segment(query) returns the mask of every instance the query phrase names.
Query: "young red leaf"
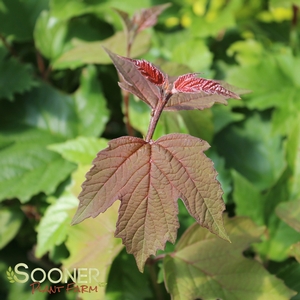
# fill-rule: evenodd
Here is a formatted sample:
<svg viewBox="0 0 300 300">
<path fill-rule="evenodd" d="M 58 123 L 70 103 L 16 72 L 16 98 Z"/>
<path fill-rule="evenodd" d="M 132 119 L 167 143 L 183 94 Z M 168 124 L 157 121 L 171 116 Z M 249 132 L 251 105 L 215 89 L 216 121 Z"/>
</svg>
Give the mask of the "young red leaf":
<svg viewBox="0 0 300 300">
<path fill-rule="evenodd" d="M 138 29 L 136 30 L 139 32 L 147 28 L 154 26 L 157 22 L 157 17 L 167 8 L 171 5 L 170 3 L 166 3 L 166 4 L 159 5 L 151 7 L 152 8 L 143 9 L 135 14 L 133 17 L 132 23 L 136 25 Z"/>
<path fill-rule="evenodd" d="M 191 110 L 195 109 L 202 110 L 206 108 L 209 108 L 216 103 L 220 103 L 226 105 L 227 105 L 227 99 L 232 98 L 231 94 L 233 94 L 234 98 L 238 99 L 239 97 L 238 95 L 247 93 L 251 92 L 249 90 L 241 89 L 228 84 L 222 81 L 214 81 L 227 91 L 223 94 L 208 93 L 207 91 L 189 92 L 178 92 L 172 95 L 165 107 L 164 110 L 168 111 L 185 110 Z M 181 87 L 180 82 L 176 83 Z M 178 77 L 184 77 L 185 75 Z"/>
<path fill-rule="evenodd" d="M 134 25 L 131 20 L 128 13 L 119 9 L 115 8 L 113 8 L 114 12 L 115 10 L 121 18 L 125 26 L 125 29 L 127 33 L 128 35 L 129 33 L 132 29 Z"/>
<path fill-rule="evenodd" d="M 160 86 L 165 82 L 165 75 L 155 66 L 151 63 L 147 61 L 143 60 L 135 60 L 133 59 L 131 60 L 144 77 L 152 83 L 153 83 Z"/>
<path fill-rule="evenodd" d="M 134 60 L 124 57 L 120 56 L 109 51 L 108 49 L 104 48 L 104 49 L 108 54 L 111 58 L 116 68 L 124 80 L 120 85 L 123 88 L 134 94 L 153 108 L 155 108 L 160 97 L 159 87 L 153 84 L 144 76 L 143 76 L 134 62 Z"/>
<path fill-rule="evenodd" d="M 198 93 L 202 91 L 206 93 L 207 94 L 216 94 L 221 95 L 225 97 L 230 98 L 240 99 L 240 97 L 236 94 L 226 89 L 218 82 L 214 80 L 211 80 L 203 78 L 196 77 L 198 73 L 189 73 L 178 77 L 177 80 L 173 83 L 173 87 L 172 91 L 174 94 L 178 92 L 187 93 Z"/>
<path fill-rule="evenodd" d="M 109 208 L 118 198 L 121 202 L 115 235 L 123 240 L 128 252 L 134 254 L 138 266 L 141 271 L 147 258 L 159 249 L 163 249 L 167 240 L 175 243 L 177 231 L 179 226 L 177 218 L 178 211 L 176 199 L 181 198 L 190 213 L 200 225 L 205 227 L 222 238 L 228 240 L 223 224 L 222 216 L 225 206 L 222 200 L 222 189 L 216 178 L 217 174 L 210 159 L 202 153 L 210 147 L 205 141 L 186 134 L 170 134 L 148 143 L 140 138 L 130 137 L 123 137 L 110 141 L 109 147 L 98 153 L 97 157 L 93 162 L 93 167 L 87 174 L 81 194 L 79 195 L 80 203 L 72 224 L 78 223 L 89 217 L 95 217 Z"/>
</svg>

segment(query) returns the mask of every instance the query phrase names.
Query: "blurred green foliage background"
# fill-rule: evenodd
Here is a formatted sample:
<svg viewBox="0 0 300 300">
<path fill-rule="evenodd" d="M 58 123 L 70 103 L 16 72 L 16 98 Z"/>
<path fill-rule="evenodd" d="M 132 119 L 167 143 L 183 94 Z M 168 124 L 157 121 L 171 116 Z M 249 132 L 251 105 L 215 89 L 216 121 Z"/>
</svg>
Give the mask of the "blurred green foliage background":
<svg viewBox="0 0 300 300">
<path fill-rule="evenodd" d="M 121 55 L 126 55 L 126 39 L 121 19 L 113 8 L 124 10 L 131 15 L 139 9 L 167 3 L 159 0 L 0 0 L 0 276 L 0 299 L 75 299 L 80 296 L 84 299 L 171 299 L 164 286 L 162 275 L 172 271 L 160 263 L 141 274 L 137 270 L 133 257 L 124 251 L 121 241 L 113 237 L 118 209 L 116 204 L 103 215 L 73 227 L 69 223 L 78 204 L 77 196 L 86 173 L 98 151 L 105 148 L 108 140 L 127 134 L 123 118 L 123 104 L 116 71 L 101 46 Z M 242 100 L 229 100 L 229 106 L 216 105 L 208 110 L 164 113 L 156 130 L 155 137 L 172 132 L 188 133 L 206 140 L 212 145 L 206 154 L 214 161 L 224 193 L 228 216 L 247 216 L 253 221 L 253 226 L 265 226 L 259 243 L 254 243 L 244 254 L 250 259 L 254 259 L 271 274 L 283 280 L 286 290 L 270 296 L 267 288 L 262 288 L 258 294 L 250 294 L 250 299 L 300 299 L 299 295 L 289 293 L 287 287 L 300 293 L 300 97 L 299 0 L 252 0 L 172 0 L 170 6 L 159 17 L 156 25 L 140 33 L 135 40 L 131 54 L 135 58 L 144 58 L 158 65 L 170 75 L 178 75 L 188 72 L 200 72 L 203 77 L 221 79 L 252 92 L 242 96 Z M 32 293 L 29 284 L 9 283 L 5 270 L 21 262 L 26 263 L 30 270 L 38 267 L 47 270 L 56 267 L 71 269 L 81 267 L 94 267 L 101 270 L 100 283 L 107 283 L 98 294 L 58 293 Z M 148 107 L 131 96 L 129 110 L 131 123 L 137 136 L 145 135 L 150 117 Z M 180 203 L 178 238 L 194 222 Z M 174 245 L 167 245 L 166 252 L 174 251 Z M 180 296 L 169 289 L 175 300 Z M 207 293 L 202 295 L 203 299 L 211 299 Z M 221 299 L 235 299 L 225 295 Z M 160 281 L 156 285 L 156 275 Z"/>
</svg>

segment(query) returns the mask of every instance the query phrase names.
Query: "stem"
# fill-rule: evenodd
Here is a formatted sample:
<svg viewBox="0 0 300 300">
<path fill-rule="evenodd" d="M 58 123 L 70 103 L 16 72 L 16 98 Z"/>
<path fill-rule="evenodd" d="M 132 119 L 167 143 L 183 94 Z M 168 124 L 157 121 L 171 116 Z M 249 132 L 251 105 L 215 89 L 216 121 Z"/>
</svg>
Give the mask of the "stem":
<svg viewBox="0 0 300 300">
<path fill-rule="evenodd" d="M 125 124 L 127 132 L 129 136 L 134 136 L 134 131 L 130 123 L 129 116 L 129 96 L 130 96 L 129 92 L 125 91 L 123 91 L 124 109 Z"/>
<path fill-rule="evenodd" d="M 167 95 L 164 99 L 162 97 L 159 101 L 157 106 L 154 111 L 154 112 L 151 116 L 150 125 L 149 123 L 148 131 L 146 136 L 145 141 L 148 142 L 152 139 L 156 126 L 163 110 L 169 98 Z"/>
<path fill-rule="evenodd" d="M 6 41 L 5 37 L 1 34 L 0 35 L 0 39 L 3 43 L 3 44 L 8 50 L 11 54 L 12 56 L 17 57 L 18 57 L 18 56 L 16 52 L 10 44 Z"/>
<path fill-rule="evenodd" d="M 155 264 L 150 261 L 150 263 L 146 265 L 148 265 L 149 272 L 152 284 L 154 290 L 156 295 L 155 295 L 157 300 L 164 300 L 164 296 L 160 286 L 157 282 L 157 276 L 155 268 Z"/>
<path fill-rule="evenodd" d="M 130 93 L 126 91 L 122 91 L 124 103 L 124 112 L 125 124 L 127 132 L 129 136 L 134 136 L 134 131 L 130 123 L 129 114 L 129 101 Z M 127 41 L 126 56 L 129 57 L 130 57 L 130 55 L 132 43 L 130 36 L 130 34 L 128 31 L 127 36 Z"/>
<path fill-rule="evenodd" d="M 293 51 L 294 55 L 296 55 L 297 54 L 299 45 L 297 28 L 298 20 L 298 16 L 299 8 L 297 5 L 293 5 L 292 8 L 293 13 L 293 17 L 291 23 L 290 40 L 291 47 Z"/>
</svg>

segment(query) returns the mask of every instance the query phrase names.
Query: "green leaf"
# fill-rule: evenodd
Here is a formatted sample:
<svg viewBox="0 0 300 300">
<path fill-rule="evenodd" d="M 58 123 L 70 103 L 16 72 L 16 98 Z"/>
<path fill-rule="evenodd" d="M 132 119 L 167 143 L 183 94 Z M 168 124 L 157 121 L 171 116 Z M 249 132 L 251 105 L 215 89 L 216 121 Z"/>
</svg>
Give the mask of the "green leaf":
<svg viewBox="0 0 300 300">
<path fill-rule="evenodd" d="M 51 12 L 58 18 L 63 19 L 67 19 L 89 13 L 99 14 L 107 11 L 111 11 L 111 7 L 116 7 L 122 10 L 133 12 L 141 8 L 151 5 L 148 0 L 142 0 L 138 2 L 134 0 L 128 0 L 125 2 L 121 2 L 117 0 L 104 1 L 94 0 L 85 0 L 81 1 L 75 0 L 53 0 L 50 2 Z"/>
<path fill-rule="evenodd" d="M 236 122 L 243 120 L 245 118 L 243 114 L 235 112 L 232 111 L 231 103 L 232 105 L 233 103 L 231 101 L 228 106 L 218 105 L 216 105 L 211 108 L 213 115 L 213 123 L 214 133 L 216 134 L 230 124 Z M 235 106 L 237 102 L 233 102 L 235 103 L 234 104 Z"/>
<path fill-rule="evenodd" d="M 185 125 L 187 129 L 186 130 L 192 135 L 200 138 L 205 140 L 210 143 L 211 142 L 212 142 L 214 130 L 213 117 L 212 112 L 209 108 L 205 110 L 201 111 L 179 111 L 179 114 L 183 120 L 183 122 Z"/>
<path fill-rule="evenodd" d="M 99 139 L 92 137 L 78 137 L 73 140 L 69 140 L 63 143 L 56 144 L 50 145 L 47 148 L 61 154 L 63 158 L 67 160 L 78 164 L 89 165 L 96 155 L 98 151 L 107 147 L 107 140 L 102 138 L 103 139 Z"/>
<path fill-rule="evenodd" d="M 290 8 L 291 10 L 292 5 L 296 5 L 298 6 L 300 5 L 300 1 L 298 0 L 270 0 L 270 7 L 281 7 Z"/>
<path fill-rule="evenodd" d="M 99 136 L 103 133 L 106 124 L 109 118 L 109 112 L 106 106 L 106 100 L 103 94 L 102 89 L 99 83 L 97 76 L 97 71 L 95 66 L 90 65 L 82 70 L 80 81 L 80 86 L 74 94 L 74 99 L 76 112 L 79 119 L 78 122 L 78 134 L 88 136 Z"/>
<path fill-rule="evenodd" d="M 78 132 L 78 123 L 75 123 L 78 119 L 75 108 L 74 101 L 71 97 L 55 89 L 49 85 L 41 82 L 38 87 L 33 89 L 29 92 L 17 98 L 14 103 L 3 103 L 2 108 L 3 116 L 2 120 L 8 122 L 13 122 L 17 124 L 23 124 L 35 127 L 62 138 L 71 138 L 76 136 Z"/>
<path fill-rule="evenodd" d="M 300 300 L 300 283 L 298 279 L 299 277 L 300 279 L 300 264 L 296 262 L 292 262 L 287 266 L 283 268 L 278 272 L 276 274 L 277 277 L 281 278 L 288 287 L 298 292 L 299 293 L 290 299 L 292 300 Z"/>
<path fill-rule="evenodd" d="M 222 212 L 225 208 L 222 199 L 222 191 L 219 183 L 216 179 L 217 174 L 214 169 L 211 160 L 206 157 L 203 152 L 209 148 L 208 144 L 203 140 L 184 134 L 169 134 L 149 143 L 139 138 L 131 137 L 123 137 L 109 141 L 109 147 L 100 151 L 93 162 L 93 166 L 86 176 L 87 180 L 83 183 L 83 190 L 79 196 L 80 202 L 78 209 L 73 219 L 73 224 L 78 223 L 89 217 L 95 217 L 109 208 L 118 199 L 122 200 L 117 225 L 116 236 L 122 238 L 128 252 L 134 254 L 139 270 L 143 270 L 145 261 L 151 254 L 155 254 L 158 249 L 163 249 L 167 240 L 175 242 L 177 230 L 179 226 L 177 218 L 178 211 L 177 199 L 181 198 L 190 213 L 200 225 L 205 227 L 223 239 L 228 240 L 222 220 Z"/>
<path fill-rule="evenodd" d="M 216 151 L 211 148 L 208 152 L 207 154 L 209 158 L 213 161 L 215 169 L 216 169 L 218 174 L 217 179 L 220 183 L 222 187 L 224 193 L 222 197 L 226 205 L 229 201 L 228 197 L 232 190 L 232 180 L 230 172 L 225 166 L 225 159 L 219 155 Z"/>
<path fill-rule="evenodd" d="M 288 165 L 292 172 L 291 178 L 290 181 L 290 189 L 291 199 L 299 199 L 300 197 L 300 150 L 299 152 L 300 146 L 300 113 L 299 116 L 293 128 L 291 123 L 291 128 L 290 133 L 288 137 L 286 146 L 287 156 L 287 161 Z"/>
<path fill-rule="evenodd" d="M 108 284 L 106 289 L 105 298 L 107 300 L 112 300 L 135 299 L 144 300 L 153 299 L 153 294 L 149 286 L 150 285 L 148 272 L 141 274 L 138 269 L 135 262 L 134 258 L 126 253 L 126 251 L 122 251 L 114 261 L 112 266 L 108 280 Z"/>
<path fill-rule="evenodd" d="M 47 145 L 62 141 L 62 139 L 55 136 L 48 131 L 24 125 L 18 127 L 15 125 L 9 128 L 0 128 L 0 139 L 11 143 L 10 145 L 1 149 L 0 162 L 1 169 L 0 178 L 0 199 L 19 198 L 23 203 L 29 200 L 32 196 L 41 192 L 48 194 L 53 193 L 59 183 L 66 179 L 67 176 L 75 169 L 75 165 L 66 161 L 59 155 L 47 149 Z"/>
<path fill-rule="evenodd" d="M 300 242 L 296 242 L 298 243 L 292 245 L 289 250 L 289 254 L 290 256 L 294 256 L 299 263 L 300 263 Z"/>
<path fill-rule="evenodd" d="M 275 210 L 277 205 L 282 202 L 286 202 L 289 198 L 289 172 L 285 171 L 278 181 L 264 196 L 264 217 L 265 223 L 268 228 L 268 233 L 262 243 L 255 245 L 255 249 L 260 255 L 266 259 L 270 259 L 276 261 L 281 261 L 286 260 L 289 254 L 289 250 L 290 246 L 300 240 L 300 233 L 296 231 L 284 222 L 276 215 Z"/>
<path fill-rule="evenodd" d="M 18 232 L 22 224 L 24 218 L 24 214 L 19 210 L 10 208 L 11 209 L 4 208 L 0 208 L 0 249 L 3 249 L 15 236 Z"/>
<path fill-rule="evenodd" d="M 14 40 L 21 41 L 25 41 L 33 39 L 33 31 L 36 20 L 43 9 L 47 9 L 48 5 L 48 0 L 25 0 L 27 1 L 19 0 L 1 0 L 0 5 L 0 23 L 1 33 L 7 36 L 12 36 Z"/>
<path fill-rule="evenodd" d="M 295 200 L 297 201 L 291 201 L 280 203 L 276 208 L 276 213 L 279 217 L 281 219 L 294 229 L 299 232 L 300 232 L 300 200 Z"/>
<path fill-rule="evenodd" d="M 68 228 L 70 225 L 71 219 L 68 213 L 69 210 L 74 208 L 78 205 L 78 201 L 76 197 L 71 194 L 66 192 L 59 198 L 54 201 L 47 209 L 37 228 L 37 245 L 35 254 L 39 258 L 43 256 L 47 252 L 51 250 L 55 247 L 63 243 L 66 238 L 68 232 Z"/>
<path fill-rule="evenodd" d="M 67 48 L 69 46 L 65 43 L 68 29 L 68 25 L 67 21 L 63 21 L 58 19 L 51 15 L 50 11 L 43 11 L 40 15 L 36 23 L 34 31 L 34 35 L 35 45 L 40 52 L 48 59 L 53 60 L 60 56 Z"/>
<path fill-rule="evenodd" d="M 192 22 L 191 32 L 194 36 L 199 37 L 217 36 L 223 30 L 234 27 L 236 26 L 235 17 L 235 11 L 242 7 L 242 1 L 230 1 L 229 3 L 221 2 L 216 3 L 212 3 L 209 5 L 205 5 L 203 1 L 201 5 L 204 5 L 203 12 L 200 14 L 191 16 Z"/>
<path fill-rule="evenodd" d="M 37 85 L 37 83 L 33 76 L 33 71 L 31 65 L 27 64 L 22 64 L 15 58 L 12 58 L 4 60 L 0 60 L 0 75 L 1 73 L 0 82 L 0 100 L 5 98 L 9 100 L 14 100 L 14 94 L 18 93 L 22 93 L 31 89 L 32 87 Z"/>
<path fill-rule="evenodd" d="M 124 32 L 117 32 L 112 36 L 106 39 L 101 41 L 89 42 L 85 42 L 77 40 L 73 40 L 73 48 L 68 51 L 64 53 L 53 63 L 52 67 L 55 69 L 63 69 L 67 68 L 74 69 L 86 64 L 110 64 L 111 60 L 108 56 L 103 49 L 103 46 L 121 55 L 126 55 L 126 36 Z M 132 47 L 131 52 L 132 57 L 136 57 L 143 54 L 149 49 L 150 45 L 150 38 L 149 33 L 144 31 L 138 34 Z"/>
<path fill-rule="evenodd" d="M 94 278 L 90 284 L 93 286 L 98 285 L 97 299 L 104 299 L 105 289 L 101 286 L 107 283 L 108 274 L 112 263 L 114 259 L 123 248 L 121 240 L 114 237 L 115 225 L 117 219 L 118 209 L 118 204 L 116 203 L 104 214 L 103 214 L 96 219 L 90 219 L 81 224 L 74 226 L 68 226 L 68 238 L 66 242 L 66 245 L 70 253 L 70 257 L 63 261 L 63 267 L 67 269 L 80 268 L 96 268 L 100 273 Z"/>
<path fill-rule="evenodd" d="M 219 134 L 216 140 L 221 155 L 226 158 L 227 166 L 236 170 L 259 189 L 262 190 L 271 186 L 276 182 L 281 175 L 285 167 L 285 157 L 281 137 L 277 135 L 272 135 L 272 125 L 257 114 L 254 114 L 239 125 L 231 125 Z"/>
<path fill-rule="evenodd" d="M 250 219 L 240 217 L 226 220 L 226 226 L 232 243 L 227 243 L 213 235 L 205 229 L 195 224 L 190 227 L 181 238 L 174 253 L 165 257 L 164 262 L 164 274 L 166 286 L 171 295 L 173 300 L 182 299 L 193 299 L 200 298 L 204 300 L 217 299 L 229 300 L 234 299 L 252 300 L 257 299 L 267 300 L 271 299 L 282 300 L 287 300 L 296 293 L 290 290 L 278 279 L 274 276 L 268 273 L 261 264 L 254 260 L 245 258 L 242 253 L 246 249 L 254 242 L 258 242 L 260 237 L 264 230 L 264 227 L 256 227 Z"/>
<path fill-rule="evenodd" d="M 201 72 L 205 71 L 209 69 L 212 62 L 213 56 L 206 45 L 203 40 L 197 39 L 187 39 L 189 40 L 184 40 L 173 49 L 172 54 L 172 60 L 178 63 L 187 65 L 192 71 L 197 72 Z M 201 59 L 198 59 L 200 55 Z"/>
<path fill-rule="evenodd" d="M 265 225 L 264 214 L 265 212 L 264 207 L 265 205 L 264 198 L 258 189 L 250 182 L 235 170 L 232 170 L 231 174 L 233 179 L 234 186 L 233 195 L 233 199 L 236 205 L 235 213 L 239 216 L 246 216 L 251 218 L 256 224 L 261 225 Z"/>
<path fill-rule="evenodd" d="M 68 95 L 57 90 L 51 86 L 41 82 L 38 87 L 33 89 L 29 92 L 16 99 L 15 103 L 2 104 L 3 120 L 12 121 L 36 127 L 40 129 L 48 131 L 55 135 L 65 138 L 73 138 L 78 135 L 97 136 L 101 134 L 108 118 L 108 112 L 105 101 L 99 85 L 96 81 L 95 69 L 91 66 L 83 70 L 80 88 L 72 95 Z"/>
</svg>

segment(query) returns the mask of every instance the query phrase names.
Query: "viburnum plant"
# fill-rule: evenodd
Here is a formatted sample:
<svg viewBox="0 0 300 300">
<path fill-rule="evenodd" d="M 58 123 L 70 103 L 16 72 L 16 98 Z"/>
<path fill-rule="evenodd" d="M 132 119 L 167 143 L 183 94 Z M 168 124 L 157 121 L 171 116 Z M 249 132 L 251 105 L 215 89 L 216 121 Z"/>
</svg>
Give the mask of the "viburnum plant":
<svg viewBox="0 0 300 300">
<path fill-rule="evenodd" d="M 80 202 L 78 209 L 73 219 L 73 225 L 78 223 L 89 217 L 95 217 L 104 212 L 117 200 L 121 201 L 115 235 L 122 239 L 128 253 L 132 253 L 135 257 L 139 270 L 143 271 L 145 262 L 149 256 L 155 254 L 158 249 L 164 249 L 166 241 L 175 242 L 179 224 L 177 216 L 178 212 L 177 202 L 180 197 L 190 214 L 202 226 L 224 239 L 229 241 L 223 223 L 222 214 L 225 208 L 222 198 L 223 191 L 220 184 L 216 178 L 217 174 L 212 161 L 203 153 L 211 146 L 205 141 L 187 134 L 174 133 L 163 136 L 157 140 L 152 140 L 155 128 L 163 111 L 191 110 L 196 109 L 200 110 L 211 107 L 215 103 L 226 104 L 229 98 L 240 99 L 237 89 L 223 82 L 201 78 L 195 73 L 190 73 L 174 78 L 170 77 L 151 63 L 145 60 L 137 60 L 117 55 L 105 49 L 111 58 L 122 79 L 119 84 L 122 89 L 133 94 L 150 106 L 152 111 L 147 134 L 144 139 L 130 136 L 126 136 L 111 140 L 107 148 L 99 152 L 93 163 L 93 166 L 86 176 L 82 191 L 79 196 Z"/>
</svg>

